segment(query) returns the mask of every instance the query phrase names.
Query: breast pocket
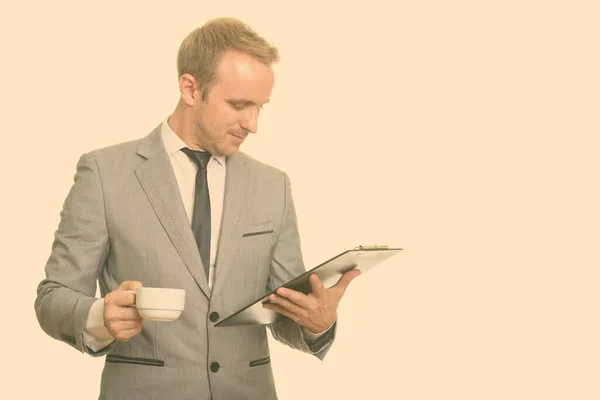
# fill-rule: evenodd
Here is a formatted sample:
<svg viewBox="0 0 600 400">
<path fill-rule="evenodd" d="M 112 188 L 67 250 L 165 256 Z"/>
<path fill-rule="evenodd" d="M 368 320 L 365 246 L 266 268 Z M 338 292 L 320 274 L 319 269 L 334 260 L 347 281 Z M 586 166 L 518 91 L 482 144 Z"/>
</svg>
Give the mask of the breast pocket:
<svg viewBox="0 0 600 400">
<path fill-rule="evenodd" d="M 253 296 L 258 297 L 263 295 L 267 287 L 267 283 L 271 262 L 272 254 L 277 241 L 274 221 L 270 219 L 263 222 L 245 224 L 241 233 L 239 252 L 237 253 L 238 257 L 237 270 L 246 272 L 245 281 L 245 286 L 254 292 Z"/>
<path fill-rule="evenodd" d="M 264 221 L 266 222 L 255 223 L 247 225 L 243 231 L 242 238 L 247 238 L 266 235 L 270 235 L 274 234 L 274 226 L 273 221 Z"/>
</svg>

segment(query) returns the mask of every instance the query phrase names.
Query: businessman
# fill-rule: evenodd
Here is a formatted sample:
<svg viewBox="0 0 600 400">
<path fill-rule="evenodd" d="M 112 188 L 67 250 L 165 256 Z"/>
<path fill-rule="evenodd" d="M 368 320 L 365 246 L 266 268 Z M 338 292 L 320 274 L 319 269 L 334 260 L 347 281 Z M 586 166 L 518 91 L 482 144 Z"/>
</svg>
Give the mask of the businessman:
<svg viewBox="0 0 600 400">
<path fill-rule="evenodd" d="M 266 326 L 214 327 L 220 319 L 305 271 L 289 178 L 284 172 L 264 164 L 238 150 L 244 141 L 256 131 L 260 110 L 269 101 L 274 83 L 272 65 L 279 60 L 278 50 L 239 20 L 220 17 L 191 32 L 182 42 L 177 57 L 180 98 L 174 110 L 151 132 L 140 139 L 84 153 L 78 161 L 73 185 L 66 198 L 48 262 L 45 267 L 46 278 L 38 285 L 35 309 L 41 328 L 50 336 L 94 357 L 106 356 L 100 387 L 100 399 L 277 399 L 270 360 Z M 325 289 L 317 276 L 311 276 L 312 294 L 306 295 L 290 290 L 279 290 L 264 307 L 282 313 L 282 320 L 267 326 L 276 340 L 322 360 L 334 341 L 337 327 L 337 307 L 350 282 L 359 274 L 356 269 L 343 275 L 335 287 Z M 186 289 L 185 310 L 175 322 L 143 321 L 134 307 L 136 288 L 142 286 Z M 103 297 L 95 298 L 97 281 Z"/>
</svg>

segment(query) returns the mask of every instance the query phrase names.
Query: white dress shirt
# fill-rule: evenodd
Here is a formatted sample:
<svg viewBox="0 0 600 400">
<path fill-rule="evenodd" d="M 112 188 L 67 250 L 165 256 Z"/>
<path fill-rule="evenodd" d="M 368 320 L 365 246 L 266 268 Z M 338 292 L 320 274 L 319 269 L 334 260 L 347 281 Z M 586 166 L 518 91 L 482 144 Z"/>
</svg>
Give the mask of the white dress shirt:
<svg viewBox="0 0 600 400">
<path fill-rule="evenodd" d="M 194 206 L 195 184 L 196 173 L 198 166 L 180 149 L 184 147 L 188 147 L 168 125 L 168 115 L 163 121 L 161 128 L 161 137 L 170 160 L 178 185 L 188 219 L 191 226 Z M 211 209 L 211 237 L 210 264 L 208 284 L 211 290 L 215 274 L 215 263 L 222 216 L 226 173 L 226 158 L 222 156 L 212 156 L 207 166 L 207 177 Z M 92 351 L 97 351 L 105 347 L 115 340 L 104 325 L 104 299 L 98 299 L 91 307 L 85 331 L 83 332 L 84 342 Z M 324 334 L 328 330 L 316 335 L 303 328 L 305 335 L 310 339 L 315 339 Z"/>
</svg>

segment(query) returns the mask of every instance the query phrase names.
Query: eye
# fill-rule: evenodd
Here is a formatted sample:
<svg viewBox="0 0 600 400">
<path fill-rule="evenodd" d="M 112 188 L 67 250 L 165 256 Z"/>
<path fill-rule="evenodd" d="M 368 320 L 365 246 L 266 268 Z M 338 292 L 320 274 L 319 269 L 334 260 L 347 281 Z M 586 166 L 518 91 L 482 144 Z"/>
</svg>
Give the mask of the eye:
<svg viewBox="0 0 600 400">
<path fill-rule="evenodd" d="M 240 111 L 250 105 L 250 103 L 244 102 L 229 102 L 230 106 L 234 109 Z M 263 109 L 264 104 L 262 104 L 257 107 L 259 111 Z"/>
</svg>

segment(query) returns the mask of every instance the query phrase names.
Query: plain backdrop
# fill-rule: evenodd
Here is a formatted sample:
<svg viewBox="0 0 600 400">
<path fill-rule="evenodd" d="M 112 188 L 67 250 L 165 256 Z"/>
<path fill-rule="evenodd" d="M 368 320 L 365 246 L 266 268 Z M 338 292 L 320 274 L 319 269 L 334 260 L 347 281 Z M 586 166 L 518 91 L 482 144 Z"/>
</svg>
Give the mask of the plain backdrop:
<svg viewBox="0 0 600 400">
<path fill-rule="evenodd" d="M 43 276 L 63 201 L 73 181 L 77 159 L 83 152 L 147 135 L 174 107 L 178 97 L 176 61 L 177 46 L 188 32 L 214 17 L 231 16 L 244 20 L 281 50 L 272 101 L 261 113 L 259 133 L 246 140 L 243 151 L 290 174 L 307 268 L 339 252 L 361 244 L 384 244 L 405 248 L 401 255 L 354 280 L 339 307 L 339 335 L 324 363 L 272 341 L 272 361 L 280 399 L 600 399 L 599 293 L 600 191 L 598 187 L 600 120 L 599 8 L 596 1 L 301 1 L 101 1 L 2 1 L 0 12 L 1 67 L 2 281 L 2 377 L 0 399 L 96 399 L 104 359 L 88 357 L 47 336 L 38 325 L 33 308 L 37 285 Z"/>
</svg>

